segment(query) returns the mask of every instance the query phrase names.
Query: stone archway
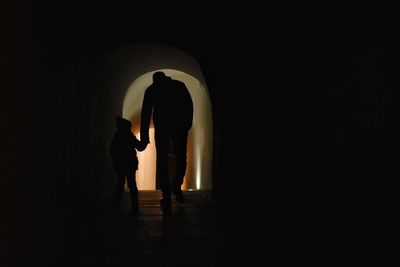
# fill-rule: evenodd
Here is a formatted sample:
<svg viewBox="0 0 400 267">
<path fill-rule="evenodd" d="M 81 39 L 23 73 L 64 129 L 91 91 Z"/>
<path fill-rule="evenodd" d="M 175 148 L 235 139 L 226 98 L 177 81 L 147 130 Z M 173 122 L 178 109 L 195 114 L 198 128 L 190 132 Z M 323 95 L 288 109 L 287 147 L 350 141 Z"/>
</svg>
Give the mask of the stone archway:
<svg viewBox="0 0 400 267">
<path fill-rule="evenodd" d="M 151 82 L 151 74 L 158 70 L 163 70 L 169 75 L 188 84 L 188 88 L 194 100 L 194 124 L 189 137 L 187 178 L 183 189 L 212 189 L 212 168 L 213 134 L 212 109 L 206 81 L 196 60 L 190 55 L 184 51 L 167 45 L 148 43 L 140 43 L 121 47 L 108 54 L 104 55 L 100 63 L 103 68 L 102 78 L 98 75 L 101 88 L 106 87 L 106 91 L 101 90 L 93 101 L 98 103 L 102 102 L 107 105 L 98 106 L 98 114 L 105 113 L 110 119 L 107 129 L 104 133 L 105 143 L 109 142 L 114 130 L 112 117 L 119 114 L 131 120 L 136 127 L 140 124 L 141 102 L 145 89 Z M 108 175 L 112 175 L 112 169 L 107 169 L 105 173 L 100 172 L 98 176 L 103 176 L 106 181 Z M 134 127 L 133 132 L 137 134 L 139 130 Z M 104 156 L 108 158 L 105 146 Z"/>
<path fill-rule="evenodd" d="M 161 70 L 169 76 L 185 83 L 188 88 L 192 98 L 194 106 L 194 111 L 193 126 L 189 133 L 188 152 L 188 164 L 183 189 L 210 189 L 211 181 L 212 133 L 212 121 L 211 106 L 206 85 L 191 75 L 179 70 L 171 69 L 156 69 L 140 76 L 134 80 L 127 90 L 124 100 L 122 115 L 133 122 L 133 129 L 134 134 L 139 135 L 139 131 L 141 107 L 145 89 L 152 83 L 152 76 L 155 71 Z M 154 140 L 144 152 L 138 153 L 139 161 L 139 169 L 137 173 L 138 190 L 150 190 L 155 189 L 155 149 Z"/>
</svg>

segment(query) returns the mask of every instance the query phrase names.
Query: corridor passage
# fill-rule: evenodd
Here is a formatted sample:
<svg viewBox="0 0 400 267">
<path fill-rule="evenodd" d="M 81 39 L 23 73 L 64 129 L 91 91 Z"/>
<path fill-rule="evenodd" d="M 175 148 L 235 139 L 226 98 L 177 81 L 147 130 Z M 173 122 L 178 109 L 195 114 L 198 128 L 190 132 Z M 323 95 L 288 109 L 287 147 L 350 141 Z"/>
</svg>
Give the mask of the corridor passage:
<svg viewBox="0 0 400 267">
<path fill-rule="evenodd" d="M 120 210 L 106 209 L 92 217 L 91 226 L 89 226 L 93 243 L 88 251 L 91 255 L 86 255 L 82 258 L 94 260 L 86 263 L 95 266 L 211 266 L 216 263 L 214 256 L 216 252 L 213 240 L 213 223 L 211 203 L 211 197 L 208 192 L 198 191 L 185 191 L 186 202 L 182 204 L 173 201 L 171 213 L 165 214 L 160 208 L 159 201 L 161 197 L 160 191 L 139 191 L 140 206 L 138 213 L 134 214 L 130 210 L 129 193 L 124 194 Z"/>
</svg>

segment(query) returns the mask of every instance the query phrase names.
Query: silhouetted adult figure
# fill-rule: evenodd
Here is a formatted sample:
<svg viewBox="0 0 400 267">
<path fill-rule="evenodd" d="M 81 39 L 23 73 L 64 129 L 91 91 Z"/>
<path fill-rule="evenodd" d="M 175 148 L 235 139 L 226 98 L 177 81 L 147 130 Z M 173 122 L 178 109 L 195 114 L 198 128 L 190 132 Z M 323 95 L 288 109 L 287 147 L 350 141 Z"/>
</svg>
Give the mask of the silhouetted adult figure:
<svg viewBox="0 0 400 267">
<path fill-rule="evenodd" d="M 136 149 L 142 151 L 146 148 L 147 144 L 139 141 L 133 134 L 131 131 L 132 126 L 130 121 L 118 116 L 115 119 L 117 131 L 115 132 L 109 148 L 109 151 L 112 158 L 113 167 L 117 177 L 117 181 L 115 191 L 114 200 L 117 207 L 120 205 L 121 200 L 124 190 L 125 178 L 129 186 L 132 209 L 135 212 L 138 208 L 138 192 L 135 175 L 138 167 L 138 161 Z"/>
<path fill-rule="evenodd" d="M 141 122 L 141 141 L 145 143 L 149 143 L 149 126 L 152 115 L 155 130 L 156 160 L 157 177 L 158 177 L 163 197 L 160 202 L 162 208 L 169 208 L 171 204 L 171 191 L 174 193 L 176 201 L 183 203 L 185 199 L 181 189 L 185 175 L 187 162 L 186 157 L 188 132 L 192 126 L 193 116 L 193 104 L 190 93 L 184 83 L 173 79 L 167 76 L 163 72 L 159 71 L 153 74 L 153 83 L 146 89 L 142 105 Z M 175 172 L 171 185 L 168 174 L 168 162 L 169 146 L 172 141 L 175 158 Z"/>
</svg>

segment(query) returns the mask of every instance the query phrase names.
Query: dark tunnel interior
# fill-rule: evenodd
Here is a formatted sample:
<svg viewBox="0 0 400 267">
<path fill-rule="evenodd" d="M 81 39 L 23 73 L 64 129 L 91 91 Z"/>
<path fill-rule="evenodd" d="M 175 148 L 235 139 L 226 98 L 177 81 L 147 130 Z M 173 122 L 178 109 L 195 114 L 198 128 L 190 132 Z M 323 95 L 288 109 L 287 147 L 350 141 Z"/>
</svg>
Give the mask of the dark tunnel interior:
<svg viewBox="0 0 400 267">
<path fill-rule="evenodd" d="M 4 12 L 2 60 L 4 78 L 1 94 L 2 137 L 1 168 L 2 207 L 4 219 L 1 223 L 5 266 L 51 266 L 57 259 L 68 258 L 68 263 L 79 262 L 73 251 L 88 249 L 90 234 L 78 245 L 74 240 L 85 235 L 79 224 L 90 219 L 87 213 L 103 196 L 108 185 L 100 166 L 108 164 L 104 152 L 109 126 L 118 110 L 123 91 L 111 95 L 109 88 L 127 88 L 132 80 L 116 82 L 112 79 L 128 62 L 130 45 L 152 43 L 167 45 L 184 51 L 196 59 L 207 83 L 213 114 L 212 201 L 220 247 L 215 261 L 207 266 L 222 266 L 216 263 L 238 257 L 245 261 L 261 261 L 266 266 L 292 266 L 306 263 L 324 266 L 398 266 L 397 251 L 400 221 L 399 212 L 399 110 L 398 100 L 399 25 L 393 8 L 377 4 L 347 5 L 322 3 L 238 2 L 197 1 L 193 3 L 132 1 L 103 3 L 50 2 L 18 4 L 10 2 Z"/>
</svg>

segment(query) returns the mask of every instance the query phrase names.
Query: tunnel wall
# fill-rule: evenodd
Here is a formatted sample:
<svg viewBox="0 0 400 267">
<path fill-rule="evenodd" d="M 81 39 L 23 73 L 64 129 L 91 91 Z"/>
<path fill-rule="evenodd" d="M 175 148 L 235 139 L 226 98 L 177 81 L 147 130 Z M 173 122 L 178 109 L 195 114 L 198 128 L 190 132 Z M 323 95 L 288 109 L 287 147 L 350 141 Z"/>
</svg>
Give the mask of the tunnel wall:
<svg viewBox="0 0 400 267">
<path fill-rule="evenodd" d="M 373 266 L 379 266 L 393 250 L 390 240 L 398 240 L 399 167 L 399 131 L 397 125 L 400 112 L 397 99 L 399 48 L 396 10 L 379 14 L 381 6 L 373 4 L 370 12 L 367 4 L 359 8 L 322 3 L 288 5 L 279 2 L 241 3 L 231 4 L 228 10 L 223 2 L 205 1 L 195 6 L 200 12 L 177 12 L 178 6 L 171 5 L 175 16 L 165 17 L 165 10 L 153 6 L 143 9 L 134 1 L 122 7 L 120 3 L 65 5 L 53 2 L 37 4 L 32 2 L 4 11 L 2 27 L 6 28 L 2 50 L 5 81 L 1 89 L 2 138 L 1 167 L 3 207 L 6 256 L 17 256 L 19 266 L 39 265 L 52 267 L 61 257 L 65 266 L 73 266 L 77 259 L 91 264 L 90 257 L 84 257 L 90 228 L 90 220 L 96 207 L 90 200 L 103 195 L 111 183 L 105 179 L 110 173 L 100 173 L 95 169 L 107 160 L 102 145 L 109 141 L 112 127 L 109 115 L 118 112 L 123 93 L 112 94 L 107 88 L 128 88 L 132 76 L 119 73 L 120 68 L 106 67 L 104 63 L 116 60 L 122 65 L 129 65 L 124 58 L 126 48 L 115 54 L 116 47 L 144 40 L 159 41 L 183 48 L 196 57 L 207 79 L 213 108 L 214 135 L 213 193 L 218 217 L 228 253 L 265 260 L 265 248 L 237 246 L 239 237 L 244 237 L 242 244 L 251 244 L 254 235 L 269 241 L 269 231 L 261 226 L 272 220 L 285 227 L 285 231 L 277 233 L 275 256 L 280 261 L 287 259 L 288 250 L 297 264 L 302 257 L 331 259 L 346 254 L 365 267 L 369 256 L 379 250 L 384 251 Z M 105 77 L 120 76 L 125 78 L 115 85 Z M 148 20 L 150 11 L 162 16 L 163 20 Z M 243 211 L 249 216 L 235 216 Z"/>
</svg>

